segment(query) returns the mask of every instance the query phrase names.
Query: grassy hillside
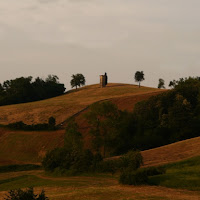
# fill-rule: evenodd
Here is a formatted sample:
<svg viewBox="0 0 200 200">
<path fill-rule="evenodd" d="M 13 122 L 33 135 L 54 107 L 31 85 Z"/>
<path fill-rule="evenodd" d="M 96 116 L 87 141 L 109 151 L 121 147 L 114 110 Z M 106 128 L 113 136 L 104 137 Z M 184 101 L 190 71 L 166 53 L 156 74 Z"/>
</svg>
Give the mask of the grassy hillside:
<svg viewBox="0 0 200 200">
<path fill-rule="evenodd" d="M 0 200 L 3 200 L 7 190 L 12 189 L 24 188 L 29 187 L 34 187 L 36 193 L 40 193 L 43 188 L 48 197 L 52 200 L 70 200 L 74 199 L 83 200 L 100 200 L 104 199 L 111 200 L 171 200 L 199 200 L 200 194 L 198 184 L 199 186 L 199 177 L 195 178 L 195 173 L 199 172 L 199 168 L 198 168 L 195 172 L 191 170 L 196 166 L 197 167 L 200 165 L 194 165 L 194 158 L 193 160 L 176 163 L 168 167 L 166 175 L 162 175 L 162 177 L 156 176 L 151 178 L 151 182 L 162 185 L 170 187 L 174 187 L 177 189 L 173 189 L 159 186 L 134 186 L 120 185 L 117 180 L 118 175 L 112 176 L 108 174 L 98 174 L 88 175 L 76 177 L 51 176 L 47 174 L 40 170 L 36 171 L 11 172 L 7 173 L 0 173 Z M 184 188 L 198 190 L 196 191 L 190 191 L 176 188 Z M 182 177 L 187 177 L 186 181 L 183 181 Z M 195 180 L 190 181 L 189 178 L 193 178 Z M 187 165 L 188 170 L 183 167 Z M 178 183 L 178 185 L 171 185 L 174 183 Z"/>
<path fill-rule="evenodd" d="M 104 199 L 109 200 L 174 200 L 199 200 L 199 192 L 190 191 L 173 189 L 163 187 L 149 186 L 139 186 L 135 187 L 129 186 L 124 186 L 119 184 L 115 177 L 108 176 L 91 177 L 64 177 L 58 178 L 48 177 L 43 174 L 43 172 L 39 172 L 31 171 L 33 172 L 28 172 L 8 173 L 0 175 L 0 200 L 4 199 L 6 192 L 3 192 L 9 188 L 14 189 L 19 187 L 23 187 L 35 186 L 35 193 L 39 193 L 43 188 L 48 197 L 52 200 L 100 200 Z"/>
<path fill-rule="evenodd" d="M 65 130 L 54 131 L 50 132 L 33 132 L 17 131 L 13 131 L 6 129 L 0 128 L 0 165 L 18 164 L 35 163 L 39 163 L 42 159 L 46 152 L 50 150 L 63 145 L 64 143 L 64 136 Z M 193 157 L 200 155 L 200 137 L 195 138 L 179 142 L 161 147 L 141 152 L 144 158 L 144 166 L 160 165 L 171 162 L 173 162 Z"/>
<path fill-rule="evenodd" d="M 123 109 L 123 108 L 127 109 L 127 104 L 129 109 L 132 109 L 132 104 L 126 103 L 128 101 L 133 102 L 130 98 L 136 95 L 144 95 L 143 98 L 139 98 L 138 100 L 148 98 L 145 95 L 151 94 L 155 92 L 161 92 L 161 90 L 153 88 L 144 87 L 138 88 L 138 86 L 125 84 L 108 84 L 107 88 L 100 88 L 99 85 L 95 85 L 87 86 L 77 90 L 73 90 L 64 95 L 46 100 L 36 102 L 14 105 L 4 106 L 0 107 L 0 124 L 5 124 L 12 123 L 18 121 L 22 121 L 27 124 L 39 123 L 43 123 L 47 122 L 48 118 L 52 116 L 56 118 L 58 124 L 64 121 L 71 116 L 82 110 L 92 103 L 106 99 L 116 99 L 116 102 L 121 101 L 117 99 L 119 98 L 125 98 L 124 104 L 119 106 Z"/>
<path fill-rule="evenodd" d="M 151 184 L 164 186 L 174 188 L 179 188 L 197 191 L 200 191 L 200 156 L 192 158 L 186 160 L 174 163 L 168 164 L 164 166 L 166 169 L 166 174 L 159 175 L 151 177 L 150 180 Z"/>
<path fill-rule="evenodd" d="M 42 159 L 46 152 L 55 148 L 63 145 L 64 139 L 64 130 L 55 131 L 51 132 L 34 132 L 16 131 L 12 131 L 7 129 L 1 128 L 0 129 L 0 165 L 21 164 L 32 163 L 36 163 L 41 162 Z"/>
<path fill-rule="evenodd" d="M 195 137 L 197 138 L 194 138 L 178 142 L 160 147 L 144 151 L 142 151 L 142 155 L 144 159 L 144 165 L 145 167 L 162 165 L 165 164 L 175 162 L 194 157 L 199 156 L 200 156 L 200 137 Z M 115 159 L 119 158 L 119 156 L 115 156 L 117 157 L 107 158 L 110 159 Z"/>
</svg>

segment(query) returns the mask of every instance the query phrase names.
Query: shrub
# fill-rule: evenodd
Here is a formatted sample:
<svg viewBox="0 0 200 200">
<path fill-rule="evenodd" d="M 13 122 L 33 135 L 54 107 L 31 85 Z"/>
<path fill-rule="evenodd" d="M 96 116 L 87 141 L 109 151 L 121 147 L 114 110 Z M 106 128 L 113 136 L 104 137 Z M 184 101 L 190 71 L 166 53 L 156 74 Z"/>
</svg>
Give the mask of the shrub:
<svg viewBox="0 0 200 200">
<path fill-rule="evenodd" d="M 96 167 L 96 171 L 101 172 L 106 172 L 114 174 L 118 169 L 119 171 L 120 165 L 120 160 L 118 159 L 116 160 L 108 160 L 100 162 L 98 166 Z"/>
<path fill-rule="evenodd" d="M 58 171 L 63 171 L 65 174 L 67 170 L 69 175 L 70 170 L 72 172 L 71 175 L 79 174 L 80 173 L 92 171 L 94 162 L 94 156 L 90 150 L 81 151 L 74 149 L 58 148 L 56 149 L 55 149 L 50 152 L 48 152 L 42 162 L 42 164 L 46 171 L 50 171 L 52 172 L 56 170 L 56 173 L 58 173 Z"/>
<path fill-rule="evenodd" d="M 54 117 L 50 117 L 48 121 L 49 130 L 50 129 L 55 129 L 56 123 L 56 119 Z"/>
<path fill-rule="evenodd" d="M 11 123 L 7 125 L 6 126 L 12 129 L 17 130 L 33 131 L 51 130 L 55 130 L 56 129 L 55 122 L 55 118 L 51 117 L 53 118 L 49 118 L 49 123 L 47 124 L 48 123 L 38 124 L 34 124 L 30 125 L 26 124 L 25 123 L 21 121 L 13 123 Z"/>
<path fill-rule="evenodd" d="M 131 170 L 127 168 L 127 169 L 124 170 L 120 175 L 119 181 L 121 184 L 134 185 L 138 185 L 147 184 L 148 182 L 148 177 L 146 173 L 144 173 L 146 172 L 141 170 L 133 171 L 129 171 Z"/>
<path fill-rule="evenodd" d="M 138 169 L 142 164 L 143 166 L 143 158 L 140 152 L 138 151 L 129 151 L 129 152 L 120 158 L 120 166 L 121 170 L 123 170 L 127 168 L 131 171 Z"/>
<path fill-rule="evenodd" d="M 166 169 L 163 167 L 147 167 L 149 168 L 145 168 L 139 169 L 142 171 L 148 176 L 152 176 L 164 174 L 166 173 Z"/>
<path fill-rule="evenodd" d="M 6 196 L 5 200 L 47 200 L 50 198 L 46 197 L 44 190 L 38 195 L 34 194 L 33 188 L 28 188 L 30 189 L 24 190 L 24 191 L 20 189 L 16 190 L 10 190 L 8 193 L 7 198 Z"/>
</svg>

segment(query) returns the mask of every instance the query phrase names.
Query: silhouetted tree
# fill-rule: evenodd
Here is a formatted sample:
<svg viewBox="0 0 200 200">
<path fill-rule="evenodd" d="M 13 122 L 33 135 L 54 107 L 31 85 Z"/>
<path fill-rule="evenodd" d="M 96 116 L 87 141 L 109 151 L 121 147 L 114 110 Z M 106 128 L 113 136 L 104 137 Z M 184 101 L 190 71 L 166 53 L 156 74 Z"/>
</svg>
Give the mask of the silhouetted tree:
<svg viewBox="0 0 200 200">
<path fill-rule="evenodd" d="M 145 80 L 143 71 L 138 71 L 135 73 L 135 77 L 134 77 L 136 82 L 140 83 L 139 84 L 139 88 L 140 86 L 141 81 Z"/>
<path fill-rule="evenodd" d="M 165 88 L 165 85 L 164 87 L 165 83 L 163 79 L 159 79 L 158 87 L 159 89 L 164 88 Z"/>
<path fill-rule="evenodd" d="M 170 81 L 169 86 L 169 87 L 174 88 L 176 85 L 176 81 L 174 80 L 172 81 Z"/>
<path fill-rule="evenodd" d="M 79 85 L 79 87 L 85 85 L 86 79 L 85 81 L 85 76 L 84 78 L 83 74 L 78 74 L 74 75 L 73 73 L 72 78 L 72 79 L 70 83 L 71 83 L 72 88 L 75 87 L 76 87 L 76 90 Z"/>
<path fill-rule="evenodd" d="M 7 197 L 3 199 L 8 200 L 47 200 L 50 198 L 46 197 L 44 189 L 40 194 L 37 194 L 39 195 L 34 194 L 34 192 L 33 188 L 30 188 L 26 190 L 16 189 L 18 190 L 10 190 L 8 193 Z"/>
<path fill-rule="evenodd" d="M 31 76 L 27 77 L 22 77 L 11 80 L 4 81 L 3 86 L 1 83 L 0 86 L 0 105 L 5 105 L 23 103 L 34 101 L 41 100 L 57 96 L 63 94 L 65 90 L 64 84 L 60 84 L 58 80 L 60 79 L 56 76 L 54 75 L 49 75 L 46 80 L 44 80 L 38 77 L 33 82 Z"/>
</svg>

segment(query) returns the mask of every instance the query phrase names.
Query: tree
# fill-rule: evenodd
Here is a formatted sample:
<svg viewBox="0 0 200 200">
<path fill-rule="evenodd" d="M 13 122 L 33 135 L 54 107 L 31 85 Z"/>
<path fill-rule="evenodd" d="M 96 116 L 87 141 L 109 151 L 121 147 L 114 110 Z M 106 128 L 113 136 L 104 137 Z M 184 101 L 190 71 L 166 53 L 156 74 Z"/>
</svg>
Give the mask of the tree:
<svg viewBox="0 0 200 200">
<path fill-rule="evenodd" d="M 70 83 L 71 83 L 72 88 L 75 87 L 76 87 L 76 90 L 78 85 L 79 87 L 85 85 L 86 80 L 85 79 L 84 75 L 82 74 L 78 74 L 74 75 L 73 73 L 72 78 L 72 79 Z"/>
<path fill-rule="evenodd" d="M 139 83 L 139 88 L 140 86 L 141 81 L 145 80 L 143 71 L 137 71 L 135 74 L 135 81 Z"/>
<path fill-rule="evenodd" d="M 55 130 L 56 123 L 56 119 L 54 117 L 50 117 L 48 121 L 49 128 L 53 130 L 54 128 Z"/>
<path fill-rule="evenodd" d="M 30 102 L 34 101 L 41 100 L 57 96 L 63 94 L 65 90 L 64 84 L 60 84 L 59 82 L 59 78 L 54 75 L 50 75 L 44 80 L 38 77 L 33 81 L 31 76 L 27 77 L 22 77 L 11 80 L 4 81 L 4 83 L 0 85 L 0 106 L 3 105 L 15 104 L 22 103 Z"/>
<path fill-rule="evenodd" d="M 79 127 L 78 126 L 76 122 L 73 121 L 69 123 L 66 129 L 65 139 L 64 146 L 66 149 L 72 151 L 72 150 L 81 151 L 83 148 L 83 140 L 82 135 L 78 130 Z"/>
<path fill-rule="evenodd" d="M 158 87 L 159 89 L 164 88 L 165 90 L 165 85 L 164 87 L 165 83 L 163 79 L 159 79 Z"/>
<path fill-rule="evenodd" d="M 48 82 L 59 83 L 59 79 L 58 76 L 54 75 L 48 75 L 47 79 L 46 77 L 46 82 Z"/>
<path fill-rule="evenodd" d="M 176 85 L 176 81 L 174 80 L 172 81 L 170 81 L 169 86 L 169 87 L 174 88 Z"/>
<path fill-rule="evenodd" d="M 40 194 L 37 194 L 39 195 L 34 194 L 34 192 L 33 188 L 28 188 L 30 189 L 22 190 L 23 189 L 11 190 L 9 191 L 7 197 L 3 199 L 8 200 L 47 200 L 50 198 L 46 197 L 44 189 Z"/>
<path fill-rule="evenodd" d="M 90 111 L 85 115 L 88 121 L 88 122 L 91 126 L 90 132 L 93 136 L 93 144 L 95 148 L 96 151 L 100 151 L 103 147 L 103 155 L 104 157 L 109 155 L 113 153 L 113 149 L 115 149 L 116 143 L 119 133 L 119 128 L 118 124 L 120 120 L 120 113 L 116 105 L 108 101 L 106 102 L 93 104 L 90 108 Z"/>
</svg>

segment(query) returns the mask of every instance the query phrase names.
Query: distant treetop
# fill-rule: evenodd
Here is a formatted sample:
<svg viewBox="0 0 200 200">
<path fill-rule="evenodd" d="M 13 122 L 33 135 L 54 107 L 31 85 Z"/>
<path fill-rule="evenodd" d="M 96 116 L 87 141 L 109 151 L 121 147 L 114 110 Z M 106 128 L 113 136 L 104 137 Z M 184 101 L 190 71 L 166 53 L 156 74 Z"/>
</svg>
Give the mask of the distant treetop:
<svg viewBox="0 0 200 200">
<path fill-rule="evenodd" d="M 140 83 L 139 84 L 139 88 L 140 86 L 141 81 L 145 80 L 143 71 L 138 71 L 135 73 L 135 77 L 134 77 L 136 82 Z"/>
<path fill-rule="evenodd" d="M 77 90 L 77 87 L 81 87 L 81 86 L 85 85 L 86 80 L 85 79 L 84 75 L 79 73 L 77 74 L 73 75 L 75 74 L 72 75 L 72 79 L 70 83 L 71 83 L 72 88 L 75 87 L 76 87 Z"/>
</svg>

